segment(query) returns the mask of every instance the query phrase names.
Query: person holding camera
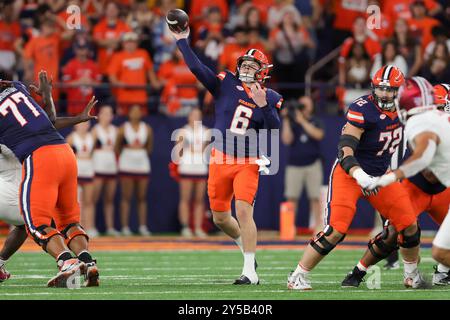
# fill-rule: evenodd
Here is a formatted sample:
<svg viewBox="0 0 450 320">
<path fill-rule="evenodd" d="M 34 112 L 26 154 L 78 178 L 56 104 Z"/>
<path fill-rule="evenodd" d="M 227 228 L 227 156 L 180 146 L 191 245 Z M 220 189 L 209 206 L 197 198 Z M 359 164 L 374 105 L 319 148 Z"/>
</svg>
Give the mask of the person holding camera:
<svg viewBox="0 0 450 320">
<path fill-rule="evenodd" d="M 322 163 L 320 157 L 320 142 L 324 137 L 325 134 L 322 122 L 313 116 L 314 106 L 312 99 L 306 95 L 298 99 L 287 103 L 287 107 L 282 110 L 281 114 L 283 119 L 282 124 L 282 142 L 289 147 L 288 163 L 286 168 L 285 177 L 285 197 L 287 201 L 291 203 L 294 211 L 296 214 L 298 200 L 301 195 L 305 184 L 310 204 L 310 212 L 313 213 L 311 227 L 315 233 L 323 228 L 321 221 L 320 193 L 323 177 Z"/>
</svg>

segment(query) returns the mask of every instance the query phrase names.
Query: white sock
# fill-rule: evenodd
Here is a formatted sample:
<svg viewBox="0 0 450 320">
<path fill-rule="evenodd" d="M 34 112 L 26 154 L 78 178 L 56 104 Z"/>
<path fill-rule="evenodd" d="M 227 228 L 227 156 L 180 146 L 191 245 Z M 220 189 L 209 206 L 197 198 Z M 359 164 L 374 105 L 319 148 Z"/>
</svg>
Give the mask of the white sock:
<svg viewBox="0 0 450 320">
<path fill-rule="evenodd" d="M 357 268 L 361 271 L 367 272 L 367 270 L 368 268 L 364 266 L 361 262 L 361 261 L 357 264 Z"/>
<path fill-rule="evenodd" d="M 437 269 L 438 272 L 448 273 L 450 270 L 450 268 L 444 265 L 439 263 Z M 1 264 L 1 259 L 0 261 L 0 266 Z"/>
<path fill-rule="evenodd" d="M 242 240 L 241 236 L 237 237 L 239 238 L 233 239 L 235 242 L 239 247 L 243 255 L 244 253 L 243 247 Z"/>
<path fill-rule="evenodd" d="M 242 274 L 246 275 L 250 275 L 256 273 L 255 268 L 255 253 L 246 252 L 242 255 L 244 255 L 244 265 Z"/>
<path fill-rule="evenodd" d="M 404 267 L 404 271 L 406 274 L 410 274 L 418 272 L 417 271 L 418 265 L 417 261 L 415 262 L 410 262 L 403 260 Z"/>
<path fill-rule="evenodd" d="M 6 260 L 0 259 L 0 267 L 1 267 L 6 264 L 6 262 L 9 260 Z"/>
<path fill-rule="evenodd" d="M 307 274 L 311 271 L 305 268 L 299 263 L 296 268 L 296 269 L 293 274 L 294 275 L 303 274 Z"/>
</svg>

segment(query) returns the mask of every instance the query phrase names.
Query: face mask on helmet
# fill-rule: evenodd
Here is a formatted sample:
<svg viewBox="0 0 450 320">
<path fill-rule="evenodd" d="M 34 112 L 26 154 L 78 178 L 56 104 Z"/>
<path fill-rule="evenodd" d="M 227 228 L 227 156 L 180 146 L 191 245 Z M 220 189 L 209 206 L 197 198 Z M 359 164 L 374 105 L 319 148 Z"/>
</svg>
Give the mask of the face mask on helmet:
<svg viewBox="0 0 450 320">
<path fill-rule="evenodd" d="M 269 73 L 270 68 L 274 65 L 268 63 L 268 61 L 266 57 L 263 53 L 256 49 L 249 49 L 247 53 L 239 58 L 237 62 L 236 71 L 236 75 L 242 82 L 246 83 L 250 83 L 257 82 L 262 83 L 266 80 L 270 78 Z M 253 65 L 249 68 L 244 66 L 247 65 Z"/>
<path fill-rule="evenodd" d="M 434 97 L 436 105 L 438 109 L 447 113 L 450 113 L 450 85 L 448 84 L 443 83 L 434 86 Z"/>
<path fill-rule="evenodd" d="M 240 80 L 245 83 L 252 83 L 257 81 L 256 77 L 256 73 L 260 70 L 260 65 L 257 63 L 251 60 L 243 60 L 241 64 L 238 67 L 238 74 L 239 80 Z"/>
<path fill-rule="evenodd" d="M 381 85 L 377 85 L 379 86 L 373 86 L 373 95 L 376 101 L 378 106 L 383 110 L 387 111 L 391 111 L 396 108 L 398 91 L 398 88 L 387 86 Z"/>
</svg>

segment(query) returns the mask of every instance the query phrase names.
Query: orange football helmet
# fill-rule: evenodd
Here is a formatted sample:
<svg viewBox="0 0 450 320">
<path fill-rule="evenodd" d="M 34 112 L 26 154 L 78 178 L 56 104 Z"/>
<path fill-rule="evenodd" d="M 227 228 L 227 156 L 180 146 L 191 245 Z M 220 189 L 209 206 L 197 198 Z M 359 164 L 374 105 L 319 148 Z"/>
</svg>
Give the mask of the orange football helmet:
<svg viewBox="0 0 450 320">
<path fill-rule="evenodd" d="M 438 109 L 444 110 L 445 112 L 450 113 L 450 85 L 448 84 L 442 83 L 434 86 L 434 92 L 435 104 L 437 105 Z"/>
<path fill-rule="evenodd" d="M 384 110 L 392 110 L 396 105 L 396 100 L 399 88 L 402 86 L 405 80 L 404 76 L 400 69 L 395 66 L 390 65 L 386 65 L 381 68 L 377 71 L 373 77 L 372 82 L 372 93 L 379 107 Z M 387 96 L 379 97 L 375 92 L 380 90 L 387 92 L 393 92 L 393 97 L 385 97 Z"/>
<path fill-rule="evenodd" d="M 257 81 L 261 83 L 270 78 L 269 74 L 270 70 L 273 66 L 273 65 L 269 63 L 268 59 L 264 53 L 257 49 L 249 49 L 245 54 L 238 58 L 236 68 L 236 75 L 241 81 L 248 82 L 253 82 Z M 240 73 L 241 64 L 245 61 L 253 61 L 259 64 L 259 69 L 255 73 L 253 77 L 247 74 Z"/>
</svg>

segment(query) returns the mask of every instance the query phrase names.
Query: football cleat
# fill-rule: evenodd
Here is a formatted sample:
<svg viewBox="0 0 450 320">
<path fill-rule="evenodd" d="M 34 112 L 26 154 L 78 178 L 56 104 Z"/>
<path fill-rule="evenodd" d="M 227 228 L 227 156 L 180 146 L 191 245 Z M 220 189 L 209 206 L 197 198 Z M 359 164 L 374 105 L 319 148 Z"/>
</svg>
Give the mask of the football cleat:
<svg viewBox="0 0 450 320">
<path fill-rule="evenodd" d="M 57 275 L 49 280 L 46 287 L 53 287 L 68 288 L 67 284 L 71 277 L 77 273 L 84 274 L 86 271 L 86 265 L 82 262 L 75 258 L 71 258 L 73 259 L 66 260 L 60 268 L 60 270 Z"/>
<path fill-rule="evenodd" d="M 431 285 L 423 276 L 419 271 L 417 271 L 413 273 L 405 273 L 404 276 L 404 284 L 406 288 L 419 289 L 428 289 L 432 286 Z"/>
<path fill-rule="evenodd" d="M 294 274 L 293 270 L 288 276 L 287 284 L 287 288 L 290 290 L 312 290 L 311 281 L 308 276 L 309 275 L 300 273 L 294 277 L 293 272 Z"/>
<path fill-rule="evenodd" d="M 400 265 L 398 261 L 392 261 L 394 262 L 389 261 L 382 267 L 386 270 L 396 270 L 400 268 Z"/>
<path fill-rule="evenodd" d="M 9 279 L 11 275 L 6 269 L 4 265 L 0 267 L 0 283 L 5 281 Z"/>
<path fill-rule="evenodd" d="M 433 281 L 432 279 L 433 285 L 444 286 L 450 285 L 450 271 L 446 273 L 447 272 L 439 272 L 437 269 L 437 265 L 434 266 L 435 271 L 433 275 Z"/>
<path fill-rule="evenodd" d="M 346 288 L 355 288 L 359 287 L 360 283 L 365 281 L 363 279 L 367 272 L 359 270 L 358 267 L 355 266 L 353 270 L 349 273 L 347 274 L 346 278 L 342 281 L 341 286 L 341 287 Z"/>
<path fill-rule="evenodd" d="M 96 264 L 96 263 L 95 259 L 94 261 L 86 264 L 85 273 L 84 272 L 85 279 L 84 286 L 87 287 L 99 286 L 99 275 L 98 268 Z"/>
<path fill-rule="evenodd" d="M 255 272 L 255 278 L 252 282 L 247 276 L 243 275 L 242 274 L 239 278 L 234 281 L 233 285 L 251 285 L 251 284 L 255 285 L 259 285 L 260 282 L 259 281 L 258 277 Z"/>
</svg>

